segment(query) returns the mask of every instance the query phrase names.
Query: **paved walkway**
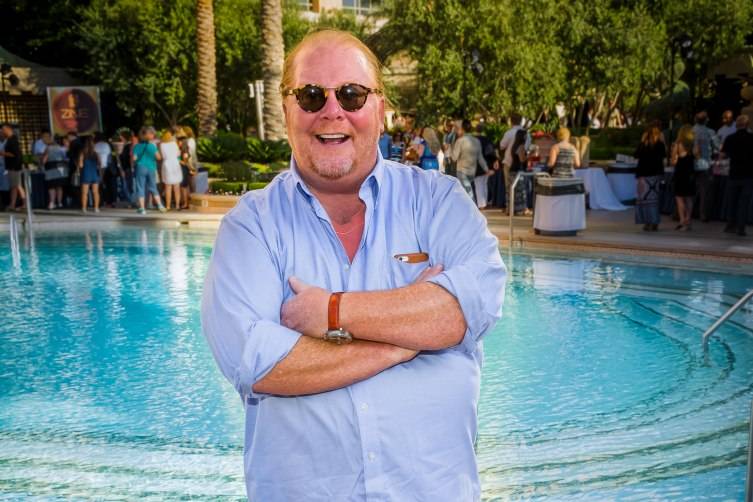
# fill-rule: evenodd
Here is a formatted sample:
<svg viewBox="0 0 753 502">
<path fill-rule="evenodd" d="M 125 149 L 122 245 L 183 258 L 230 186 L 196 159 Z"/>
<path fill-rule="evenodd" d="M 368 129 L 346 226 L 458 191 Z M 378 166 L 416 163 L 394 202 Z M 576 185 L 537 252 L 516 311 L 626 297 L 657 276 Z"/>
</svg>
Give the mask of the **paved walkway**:
<svg viewBox="0 0 753 502">
<path fill-rule="evenodd" d="M 579 253 L 618 253 L 628 255 L 644 255 L 730 262 L 753 267 L 753 228 L 748 229 L 751 236 L 745 237 L 723 233 L 723 222 L 704 223 L 694 221 L 692 231 L 680 232 L 673 230 L 676 223 L 665 216 L 658 232 L 644 232 L 639 225 L 633 223 L 634 212 L 630 210 L 616 212 L 602 211 L 587 211 L 587 229 L 572 237 L 552 237 L 535 235 L 532 229 L 532 217 L 513 217 L 514 230 L 513 245 L 515 249 L 541 248 Z M 35 211 L 35 228 L 42 230 L 75 230 L 103 226 L 142 224 L 165 226 L 188 225 L 193 228 L 216 228 L 223 215 L 190 211 L 171 211 L 165 214 L 150 210 L 146 215 L 139 215 L 131 209 L 104 209 L 99 213 L 61 210 L 51 211 Z M 508 218 L 499 210 L 484 211 L 491 231 L 498 237 L 503 249 L 508 247 Z M 15 213 L 0 213 L 0 232 L 8 232 L 10 215 L 14 214 L 20 223 L 26 219 L 26 213 Z"/>
<path fill-rule="evenodd" d="M 737 261 L 753 264 L 753 228 L 749 228 L 749 237 L 743 237 L 723 232 L 724 222 L 701 223 L 697 220 L 693 221 L 693 230 L 686 232 L 674 231 L 677 222 L 664 215 L 658 232 L 644 232 L 642 226 L 634 224 L 634 212 L 632 208 L 624 211 L 597 211 L 591 210 L 587 212 L 587 229 L 571 237 L 556 237 L 535 235 L 532 228 L 532 217 L 513 217 L 513 246 L 554 248 L 558 249 L 583 250 L 667 256 L 681 256 L 686 258 Z M 501 247 L 509 246 L 509 217 L 502 215 L 500 210 L 483 211 L 489 223 L 490 230 L 499 238 Z"/>
</svg>

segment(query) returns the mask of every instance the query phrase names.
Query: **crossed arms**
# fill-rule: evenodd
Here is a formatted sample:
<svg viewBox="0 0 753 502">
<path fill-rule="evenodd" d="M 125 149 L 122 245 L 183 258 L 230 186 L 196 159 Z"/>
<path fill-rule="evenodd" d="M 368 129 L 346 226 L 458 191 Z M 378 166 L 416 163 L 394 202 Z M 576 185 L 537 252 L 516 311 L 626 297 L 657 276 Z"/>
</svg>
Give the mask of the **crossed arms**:
<svg viewBox="0 0 753 502">
<path fill-rule="evenodd" d="M 329 293 L 322 289 L 304 285 L 295 279 L 290 279 L 297 296 L 282 307 L 282 324 L 305 335 L 298 341 L 289 354 L 252 388 L 255 392 L 282 395 L 295 395 L 321 392 L 343 387 L 372 376 L 392 366 L 411 359 L 421 350 L 442 349 L 459 344 L 466 330 L 465 318 L 455 297 L 441 287 L 424 281 L 438 274 L 442 267 L 432 267 L 426 269 L 415 283 L 407 287 L 383 291 L 346 293 L 342 298 L 340 312 L 342 327 L 351 332 L 356 339 L 350 344 L 338 346 L 320 339 L 327 328 L 326 310 Z"/>
<path fill-rule="evenodd" d="M 386 369 L 411 359 L 420 351 L 451 348 L 470 352 L 475 349 L 477 341 L 497 320 L 504 292 L 505 273 L 495 239 L 487 232 L 485 219 L 472 208 L 472 203 L 459 186 L 454 189 L 457 199 L 432 210 L 432 222 L 428 230 L 430 251 L 444 267 L 437 266 L 426 269 L 414 284 L 391 290 L 345 293 L 340 308 L 341 326 L 352 333 L 356 340 L 346 345 L 336 345 L 321 339 L 327 328 L 327 308 L 330 292 L 293 278 L 286 281 L 281 277 L 274 252 L 257 236 L 264 234 L 254 216 L 247 214 L 226 217 L 220 230 L 205 283 L 202 305 L 203 330 L 221 370 L 243 396 L 313 394 L 341 388 L 373 376 Z M 463 225 L 447 225 L 448 219 L 458 212 L 458 205 L 468 204 L 473 211 Z M 280 308 L 287 281 L 295 295 Z M 435 239 L 430 236 L 440 233 L 444 236 Z"/>
</svg>

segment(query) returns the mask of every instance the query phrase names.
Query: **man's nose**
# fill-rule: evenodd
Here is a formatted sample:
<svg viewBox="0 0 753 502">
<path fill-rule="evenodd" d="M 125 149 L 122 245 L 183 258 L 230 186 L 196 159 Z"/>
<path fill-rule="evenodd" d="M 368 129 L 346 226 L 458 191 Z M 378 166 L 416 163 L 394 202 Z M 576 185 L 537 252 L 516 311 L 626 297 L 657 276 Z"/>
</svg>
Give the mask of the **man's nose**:
<svg viewBox="0 0 753 502">
<path fill-rule="evenodd" d="M 325 104 L 320 113 L 322 118 L 333 120 L 344 119 L 344 111 L 337 100 L 336 93 L 334 89 L 330 89 L 327 95 L 326 99 Z"/>
</svg>

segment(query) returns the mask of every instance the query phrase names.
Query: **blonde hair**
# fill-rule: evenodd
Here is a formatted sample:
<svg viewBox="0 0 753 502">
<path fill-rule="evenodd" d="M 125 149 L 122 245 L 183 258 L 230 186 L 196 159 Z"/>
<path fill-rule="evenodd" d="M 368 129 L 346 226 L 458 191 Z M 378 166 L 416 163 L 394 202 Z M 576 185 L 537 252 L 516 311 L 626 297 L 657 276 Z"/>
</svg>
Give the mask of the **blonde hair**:
<svg viewBox="0 0 753 502">
<path fill-rule="evenodd" d="M 643 133 L 641 138 L 641 142 L 646 145 L 653 145 L 657 143 L 661 140 L 661 132 L 658 126 L 654 125 L 650 125 Z"/>
<path fill-rule="evenodd" d="M 684 125 L 678 130 L 677 142 L 681 144 L 687 152 L 692 152 L 694 144 L 695 136 L 691 125 Z"/>
<path fill-rule="evenodd" d="M 376 82 L 375 88 L 381 92 L 387 106 L 392 105 L 385 93 L 385 87 L 383 75 L 383 66 L 373 51 L 360 40 L 349 32 L 332 29 L 322 29 L 308 34 L 289 52 L 284 61 L 280 89 L 280 93 L 293 87 L 293 76 L 297 56 L 309 45 L 322 41 L 332 42 L 337 45 L 350 46 L 360 51 L 364 56 Z"/>
<path fill-rule="evenodd" d="M 161 142 L 169 142 L 173 140 L 173 134 L 168 130 L 169 131 L 165 131 L 161 136 Z"/>
<path fill-rule="evenodd" d="M 556 138 L 558 142 L 566 141 L 570 138 L 571 134 L 568 128 L 564 127 L 560 127 L 556 132 Z"/>
</svg>

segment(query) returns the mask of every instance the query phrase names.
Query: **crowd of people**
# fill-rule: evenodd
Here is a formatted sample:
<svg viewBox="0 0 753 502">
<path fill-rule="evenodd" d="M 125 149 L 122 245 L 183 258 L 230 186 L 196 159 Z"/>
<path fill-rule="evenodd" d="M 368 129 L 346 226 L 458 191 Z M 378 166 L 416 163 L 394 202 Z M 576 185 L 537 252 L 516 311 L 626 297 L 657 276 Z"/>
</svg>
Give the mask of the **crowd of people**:
<svg viewBox="0 0 753 502">
<path fill-rule="evenodd" d="M 43 130 L 31 148 L 34 162 L 44 173 L 44 182 L 47 192 L 47 209 L 78 208 L 84 213 L 91 209 L 98 214 L 102 203 L 108 207 L 133 207 L 141 214 L 145 214 L 147 208 L 156 208 L 160 211 L 187 209 L 198 166 L 196 143 L 192 129 L 188 126 L 179 126 L 163 132 L 158 139 L 156 129 L 145 125 L 137 134 L 126 128 L 120 129 L 114 138 L 107 139 L 103 133 L 79 136 L 74 130 L 63 136 L 52 136 L 48 130 Z M 17 135 L 10 124 L 3 124 L 0 139 L 0 167 L 8 173 L 9 191 L 9 210 L 22 210 L 28 202 L 21 175 L 23 159 Z"/>
<path fill-rule="evenodd" d="M 101 133 L 83 137 L 71 132 L 65 136 L 52 137 L 49 131 L 43 131 L 33 145 L 32 152 L 38 166 L 44 170 L 48 209 L 77 208 L 99 212 L 101 201 L 108 207 L 122 206 L 133 207 L 142 215 L 150 207 L 162 211 L 187 209 L 198 165 L 194 135 L 190 127 L 183 126 L 164 131 L 159 138 L 154 128 L 145 126 L 136 134 L 124 127 L 110 141 Z M 663 130 L 658 122 L 647 127 L 633 156 L 637 159 L 635 220 L 646 231 L 658 231 L 667 192 L 674 201 L 671 211 L 678 222 L 675 230 L 691 231 L 693 215 L 705 222 L 717 217 L 726 221 L 725 231 L 743 236 L 753 193 L 753 135 L 747 114 L 735 118 L 732 111 L 723 112 L 721 127 L 715 131 L 708 126 L 708 113 L 696 113 L 694 125 L 684 124 L 677 130 Z M 514 208 L 508 202 L 512 181 L 518 172 L 529 170 L 534 163 L 543 163 L 553 177 L 573 177 L 581 162 L 579 150 L 572 144 L 570 131 L 562 126 L 544 157 L 540 157 L 520 114 L 510 116 L 511 126 L 496 145 L 486 136 L 483 123 L 475 127 L 467 120 L 446 120 L 441 136 L 433 127 L 412 127 L 383 133 L 378 143 L 383 158 L 429 170 L 437 169 L 456 177 L 480 209 L 499 208 L 517 215 L 530 215 L 533 204 L 530 182 L 515 185 Z M 0 139 L 0 164 L 8 173 L 10 210 L 24 209 L 26 197 L 22 180 L 22 155 L 17 136 L 10 124 L 3 124 Z"/>
<path fill-rule="evenodd" d="M 705 223 L 715 217 L 726 221 L 725 232 L 746 236 L 745 227 L 753 193 L 753 138 L 748 117 L 744 114 L 736 118 L 731 110 L 723 113 L 721 127 L 716 131 L 710 128 L 708 114 L 703 111 L 695 115 L 695 123 L 683 125 L 674 131 L 663 129 L 658 121 L 647 127 L 634 154 L 637 161 L 635 220 L 646 231 L 658 231 L 663 208 L 667 213 L 667 203 L 662 207 L 662 197 L 669 199 L 670 211 L 678 222 L 674 229 L 680 231 L 691 231 L 693 215 Z M 513 208 L 507 207 L 511 184 L 518 172 L 528 170 L 539 162 L 552 177 L 566 178 L 575 177 L 575 169 L 583 167 L 580 152 L 573 143 L 570 130 L 565 127 L 558 128 L 551 146 L 540 156 L 520 115 L 514 113 L 510 118 L 511 126 L 496 145 L 484 133 L 483 123 L 474 128 L 468 120 L 447 120 L 441 142 L 436 131 L 430 127 L 409 127 L 407 131 L 383 132 L 379 142 L 383 158 L 427 169 L 438 169 L 457 178 L 480 209 L 501 208 L 505 214 L 511 209 L 515 215 L 530 215 L 533 204 L 529 183 L 516 183 Z"/>
<path fill-rule="evenodd" d="M 667 138 L 659 124 L 652 124 L 644 132 L 634 155 L 638 162 L 636 173 L 637 190 L 636 195 L 636 224 L 642 224 L 645 231 L 657 231 L 661 217 L 660 198 L 662 183 L 669 182 L 669 189 L 674 197 L 678 222 L 675 229 L 679 231 L 691 231 L 695 206 L 699 220 L 705 222 L 710 221 L 713 215 L 719 215 L 726 223 L 725 232 L 746 236 L 745 228 L 753 194 L 753 134 L 748 115 L 741 115 L 735 119 L 732 111 L 725 111 L 722 117 L 722 126 L 716 131 L 708 127 L 709 117 L 704 110 L 695 115 L 695 123 L 682 125 L 677 132 L 675 139 Z M 671 177 L 665 176 L 665 165 L 671 166 Z M 675 136 L 671 131 L 665 131 L 671 136 Z"/>
</svg>

